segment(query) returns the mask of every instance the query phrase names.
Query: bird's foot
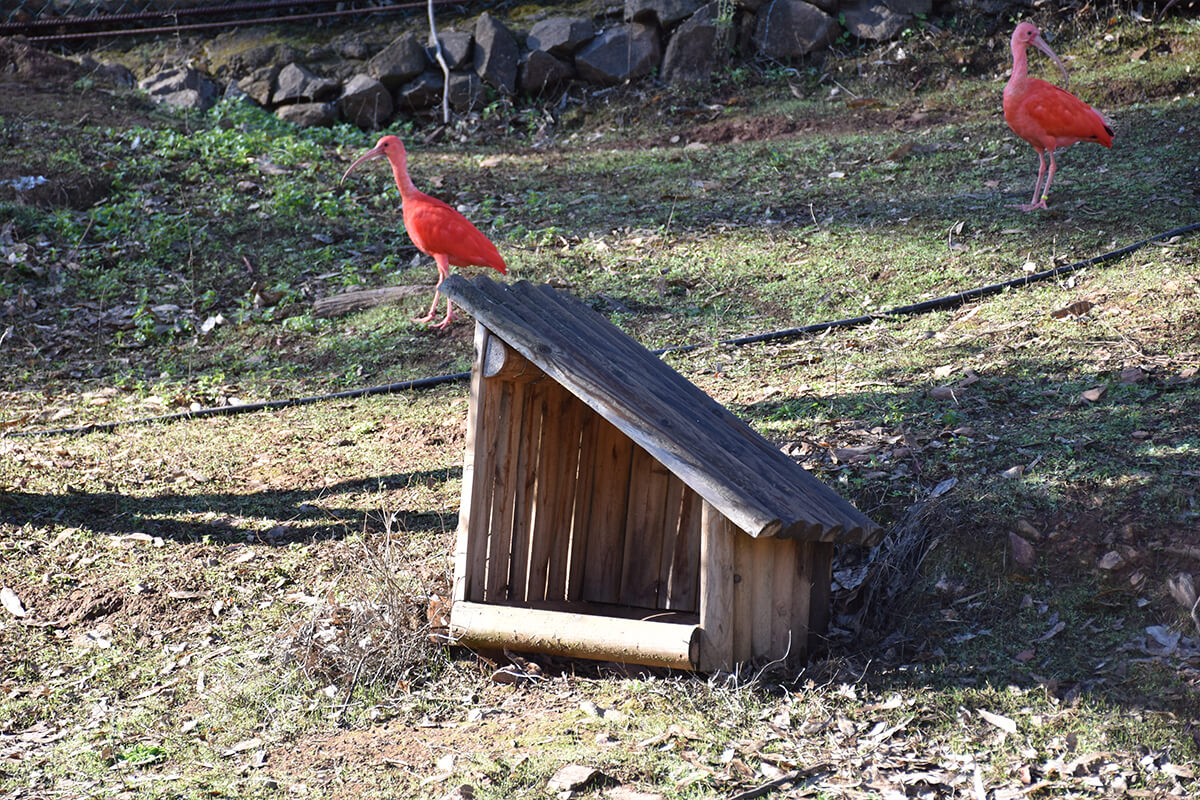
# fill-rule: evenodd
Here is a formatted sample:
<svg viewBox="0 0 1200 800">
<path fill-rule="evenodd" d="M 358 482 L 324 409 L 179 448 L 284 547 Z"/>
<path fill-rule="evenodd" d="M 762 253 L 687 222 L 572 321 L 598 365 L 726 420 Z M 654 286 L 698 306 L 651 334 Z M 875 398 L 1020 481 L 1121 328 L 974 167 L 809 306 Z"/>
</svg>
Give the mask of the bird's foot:
<svg viewBox="0 0 1200 800">
<path fill-rule="evenodd" d="M 456 317 L 448 312 L 447 314 L 440 323 L 430 326 L 434 329 L 439 330 L 443 330 L 450 326 L 452 322 Z"/>
<path fill-rule="evenodd" d="M 434 314 L 429 314 L 422 317 L 410 318 L 410 322 L 418 323 L 422 324 L 431 322 L 433 318 Z"/>
<path fill-rule="evenodd" d="M 1019 204 L 1013 207 L 1026 212 L 1038 209 L 1048 210 L 1047 202 L 1045 197 L 1036 202 L 1027 203 L 1023 204 Z"/>
</svg>

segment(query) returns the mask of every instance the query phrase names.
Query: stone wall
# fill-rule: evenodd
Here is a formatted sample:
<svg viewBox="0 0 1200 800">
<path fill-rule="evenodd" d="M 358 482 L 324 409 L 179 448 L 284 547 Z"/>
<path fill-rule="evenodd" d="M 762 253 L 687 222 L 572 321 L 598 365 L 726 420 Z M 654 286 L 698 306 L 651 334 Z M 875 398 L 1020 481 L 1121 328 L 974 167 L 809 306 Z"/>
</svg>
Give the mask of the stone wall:
<svg viewBox="0 0 1200 800">
<path fill-rule="evenodd" d="M 597 18 L 549 15 L 523 28 L 484 12 L 477 17 L 468 31 L 454 30 L 454 20 L 440 20 L 439 38 L 443 57 L 450 68 L 449 100 L 458 113 L 480 107 L 498 95 L 534 98 L 552 96 L 573 81 L 603 87 L 650 79 L 672 84 L 702 83 L 733 59 L 762 58 L 788 63 L 814 58 L 843 36 L 876 42 L 894 38 L 918 18 L 935 11 L 934 0 L 629 0 Z M 403 33 L 387 44 L 373 45 L 360 37 L 343 37 L 321 53 L 302 54 L 285 45 L 254 47 L 225 62 L 214 76 L 185 67 L 145 76 L 138 84 L 161 102 L 204 108 L 223 95 L 243 95 L 299 125 L 329 125 L 341 118 L 369 131 L 387 124 L 400 115 L 412 115 L 441 105 L 444 77 L 426 31 Z M 938 0 L 938 13 L 980 11 L 989 3 L 1002 2 L 1005 9 L 1015 5 L 1001 0 Z"/>
</svg>

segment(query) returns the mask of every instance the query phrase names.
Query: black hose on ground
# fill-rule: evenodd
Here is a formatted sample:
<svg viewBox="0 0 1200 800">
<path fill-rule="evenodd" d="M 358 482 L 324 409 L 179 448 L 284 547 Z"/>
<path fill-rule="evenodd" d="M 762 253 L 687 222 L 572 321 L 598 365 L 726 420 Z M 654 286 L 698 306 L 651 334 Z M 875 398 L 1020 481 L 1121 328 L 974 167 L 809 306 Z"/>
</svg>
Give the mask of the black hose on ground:
<svg viewBox="0 0 1200 800">
<path fill-rule="evenodd" d="M 957 307 L 971 301 L 1073 272 L 1122 257 L 1157 241 L 1200 230 L 1200 222 L 1175 228 L 1115 250 L 1088 259 L 1003 282 L 866 315 L 717 341 L 705 344 L 669 346 L 652 351 L 656 354 L 692 352 L 715 344 L 739 346 L 816 334 L 832 329 L 859 326 L 890 317 L 909 316 Z M 327 394 L 229 406 L 206 408 L 166 415 L 139 418 L 67 428 L 5 433 L 2 438 L 66 435 L 81 435 L 97 432 L 109 432 L 128 425 L 178 421 L 211 416 L 220 416 L 300 406 L 330 400 L 354 398 L 427 388 L 468 379 L 470 372 L 461 372 Z"/>
</svg>

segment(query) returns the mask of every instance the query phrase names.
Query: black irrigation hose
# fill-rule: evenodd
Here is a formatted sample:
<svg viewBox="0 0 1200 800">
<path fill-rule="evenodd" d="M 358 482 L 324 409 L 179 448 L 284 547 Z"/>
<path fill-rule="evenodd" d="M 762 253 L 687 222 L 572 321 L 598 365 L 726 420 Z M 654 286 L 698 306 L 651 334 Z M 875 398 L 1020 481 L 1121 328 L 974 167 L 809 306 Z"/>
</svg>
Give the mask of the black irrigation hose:
<svg viewBox="0 0 1200 800">
<path fill-rule="evenodd" d="M 1175 228 L 1112 251 L 1078 262 L 1039 272 L 1001 283 L 981 287 L 872 314 L 724 340 L 706 344 L 670 346 L 651 351 L 656 354 L 690 352 L 717 344 L 738 346 L 814 334 L 837 328 L 861 326 L 883 318 L 912 315 L 961 306 L 970 301 L 1072 272 L 1122 257 L 1156 241 L 1200 230 L 1200 222 Z M 329 400 L 353 398 L 425 388 L 468 379 L 470 372 L 460 372 L 329 394 L 222 407 L 213 407 L 167 415 L 131 419 L 69 428 L 5 433 L 1 438 L 88 434 L 94 432 L 107 432 L 129 425 L 176 421 L 211 416 L 218 416 L 306 405 Z"/>
</svg>

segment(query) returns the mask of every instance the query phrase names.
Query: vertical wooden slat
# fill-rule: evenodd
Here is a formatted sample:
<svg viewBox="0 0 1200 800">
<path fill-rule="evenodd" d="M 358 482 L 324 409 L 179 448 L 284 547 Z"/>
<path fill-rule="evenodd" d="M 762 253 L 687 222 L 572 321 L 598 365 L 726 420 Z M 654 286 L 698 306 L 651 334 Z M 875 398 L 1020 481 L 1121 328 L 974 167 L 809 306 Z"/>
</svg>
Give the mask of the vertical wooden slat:
<svg viewBox="0 0 1200 800">
<path fill-rule="evenodd" d="M 499 398 L 495 415 L 489 422 L 498 441 L 492 475 L 490 534 L 488 538 L 488 565 L 485 598 L 489 601 L 504 600 L 509 597 L 515 486 L 518 476 L 517 463 L 523 427 L 525 384 L 507 380 L 485 380 L 491 393 Z"/>
<path fill-rule="evenodd" d="M 772 580 L 770 657 L 774 659 L 787 658 L 790 663 L 798 652 L 804 649 L 805 644 L 793 631 L 792 605 L 795 588 L 795 562 L 798 557 L 798 546 L 796 540 L 782 539 L 769 540 L 772 547 L 772 566 L 774 573 Z"/>
<path fill-rule="evenodd" d="M 566 511 L 569 496 L 574 490 L 578 442 L 577 418 L 573 411 L 577 403 L 573 395 L 558 384 L 549 381 L 541 401 L 542 429 L 539 446 L 538 473 L 532 523 L 527 596 L 528 600 L 563 599 L 565 593 L 566 551 L 569 544 L 569 517 Z"/>
<path fill-rule="evenodd" d="M 669 609 L 695 613 L 699 607 L 699 568 L 701 543 L 702 497 L 685 485 L 681 500 L 678 529 L 672 561 L 668 603 Z"/>
<path fill-rule="evenodd" d="M 809 652 L 823 648 L 823 640 L 827 632 L 830 615 L 832 568 L 834 545 L 829 542 L 811 542 L 812 563 L 808 639 Z"/>
<path fill-rule="evenodd" d="M 751 574 L 748 579 L 752 589 L 752 647 L 753 657 L 757 659 L 769 658 L 772 654 L 773 588 L 774 568 L 773 561 L 776 539 L 763 537 L 751 539 Z"/>
<path fill-rule="evenodd" d="M 734 571 L 733 588 L 733 661 L 740 663 L 749 661 L 753 655 L 752 643 L 753 629 L 753 587 L 751 579 L 753 572 L 753 556 L 752 545 L 755 540 L 735 526 L 731 526 Z"/>
<path fill-rule="evenodd" d="M 792 613 L 793 621 L 793 653 L 798 660 L 806 658 L 809 648 L 809 641 L 811 598 L 811 590 L 813 579 L 813 551 L 816 543 L 804 541 L 796 541 L 796 557 L 793 564 Z"/>
<path fill-rule="evenodd" d="M 577 477 L 584 404 L 565 389 L 559 405 L 562 424 L 560 428 L 562 459 L 559 469 L 558 484 L 554 499 L 553 518 L 553 542 L 550 554 L 546 593 L 546 600 L 565 600 L 568 595 L 572 518 L 575 499 L 578 490 Z"/>
<path fill-rule="evenodd" d="M 656 584 L 657 592 L 656 607 L 663 609 L 671 608 L 670 601 L 670 590 L 675 562 L 675 553 L 680 534 L 679 527 L 681 519 L 681 511 L 685 487 L 680 479 L 668 472 L 667 476 L 663 506 L 661 545 L 658 558 L 659 572 Z"/>
<path fill-rule="evenodd" d="M 513 516 L 509 599 L 518 602 L 525 602 L 530 552 L 532 511 L 535 498 L 539 448 L 542 427 L 541 410 L 541 398 L 552 381 L 541 381 L 529 385 L 524 395 L 521 431 L 513 483 Z"/>
<path fill-rule="evenodd" d="M 490 334 L 484 326 L 477 323 L 474 334 L 474 357 L 468 410 L 461 498 L 454 559 L 454 575 L 453 600 L 482 600 L 486 562 L 490 490 L 490 471 L 488 437 L 481 429 L 481 420 L 486 420 L 488 411 L 485 407 L 489 394 L 479 367 Z"/>
<path fill-rule="evenodd" d="M 700 527 L 699 582 L 699 609 L 701 633 L 698 669 L 704 671 L 733 670 L 734 558 L 732 546 L 735 530 L 726 518 L 707 502 L 702 502 Z"/>
<path fill-rule="evenodd" d="M 567 600 L 582 600 L 585 569 L 587 565 L 587 549 L 589 525 L 595 494 L 595 477 L 598 458 L 598 439 L 601 420 L 595 412 L 580 402 L 579 411 L 581 418 L 581 426 L 577 476 L 571 522 L 571 537 L 568 573 Z"/>
<path fill-rule="evenodd" d="M 625 523 L 633 445 L 631 440 L 610 423 L 598 417 L 598 432 L 591 512 L 587 522 L 586 565 L 583 584 L 583 599 L 593 602 L 614 603 L 619 602 L 625 535 Z"/>
<path fill-rule="evenodd" d="M 650 608 L 656 608 L 658 594 L 659 569 L 663 546 L 665 506 L 669 473 L 667 469 L 642 448 L 635 445 L 630 473 L 630 482 L 621 588 L 621 604 Z"/>
</svg>

